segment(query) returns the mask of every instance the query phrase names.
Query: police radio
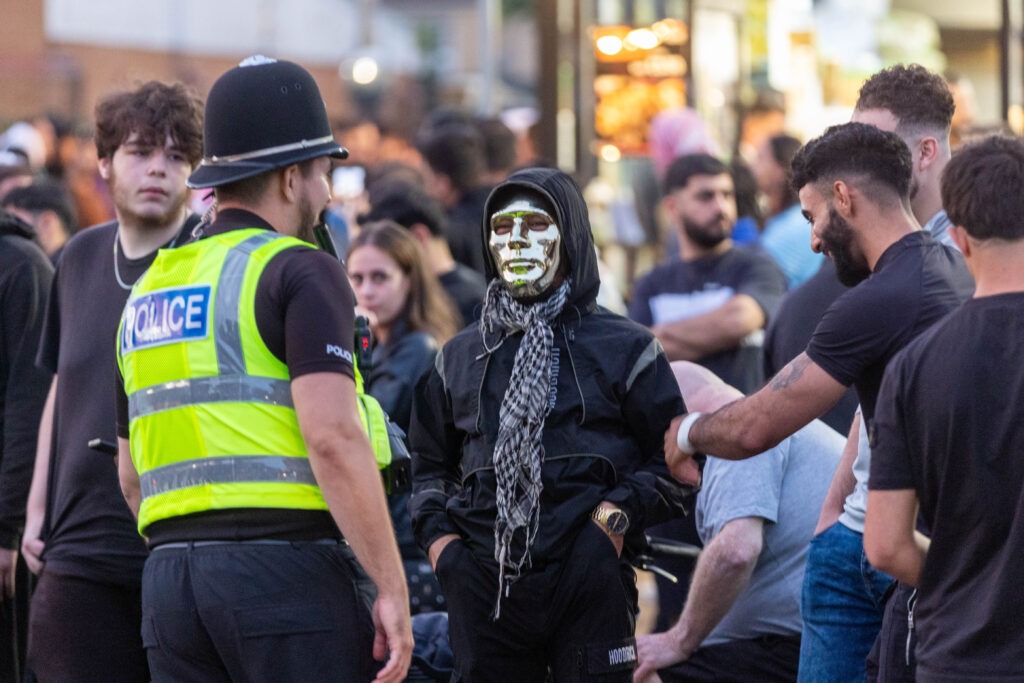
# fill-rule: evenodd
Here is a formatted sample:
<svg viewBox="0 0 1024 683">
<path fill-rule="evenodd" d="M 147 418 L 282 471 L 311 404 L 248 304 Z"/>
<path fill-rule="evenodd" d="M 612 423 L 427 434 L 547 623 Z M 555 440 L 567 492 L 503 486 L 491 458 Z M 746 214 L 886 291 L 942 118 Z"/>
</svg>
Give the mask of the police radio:
<svg viewBox="0 0 1024 683">
<path fill-rule="evenodd" d="M 367 317 L 362 315 L 357 315 L 354 321 L 355 345 L 354 343 L 356 361 L 362 374 L 368 375 L 372 367 L 372 351 L 371 347 L 372 337 L 369 321 Z"/>
<path fill-rule="evenodd" d="M 372 368 L 372 357 L 371 353 L 372 337 L 368 317 L 356 315 L 354 323 L 354 341 L 357 394 L 362 418 L 367 429 L 386 492 L 390 494 L 408 491 L 411 487 L 411 460 L 405 442 L 405 434 L 399 426 L 393 423 L 374 398 L 364 392 L 362 376 L 368 376 Z"/>
</svg>

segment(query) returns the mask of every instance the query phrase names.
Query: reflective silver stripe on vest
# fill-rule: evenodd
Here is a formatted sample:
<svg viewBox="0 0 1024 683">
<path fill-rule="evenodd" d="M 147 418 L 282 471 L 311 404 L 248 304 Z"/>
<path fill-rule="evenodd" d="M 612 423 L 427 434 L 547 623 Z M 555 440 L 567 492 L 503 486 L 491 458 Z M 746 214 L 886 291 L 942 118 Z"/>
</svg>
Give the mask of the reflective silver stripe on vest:
<svg viewBox="0 0 1024 683">
<path fill-rule="evenodd" d="M 258 483 L 317 484 L 308 458 L 279 456 L 228 456 L 184 461 L 153 469 L 139 477 L 142 499 L 190 487 L 214 484 Z"/>
<path fill-rule="evenodd" d="M 154 386 L 135 392 L 129 399 L 129 419 L 133 420 L 162 411 L 190 405 L 219 402 L 242 402 L 275 405 L 293 408 L 290 381 L 246 375 L 231 375 L 185 379 Z"/>
<path fill-rule="evenodd" d="M 267 243 L 280 237 L 277 233 L 267 230 L 244 240 L 228 251 L 218 283 L 214 319 L 214 331 L 219 373 L 222 375 L 245 374 L 246 370 L 239 327 L 239 304 L 244 276 L 250 255 L 257 249 Z"/>
</svg>

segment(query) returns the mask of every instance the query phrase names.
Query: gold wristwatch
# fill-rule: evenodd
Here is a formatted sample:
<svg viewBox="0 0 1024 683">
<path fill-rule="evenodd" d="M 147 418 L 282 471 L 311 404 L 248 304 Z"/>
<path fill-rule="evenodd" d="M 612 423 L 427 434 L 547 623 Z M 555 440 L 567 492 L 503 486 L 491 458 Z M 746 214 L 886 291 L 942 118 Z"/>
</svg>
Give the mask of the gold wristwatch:
<svg viewBox="0 0 1024 683">
<path fill-rule="evenodd" d="M 592 519 L 602 526 L 608 534 L 619 535 L 624 535 L 629 528 L 630 524 L 629 517 L 625 512 L 617 508 L 603 507 L 598 506 L 592 513 Z"/>
</svg>

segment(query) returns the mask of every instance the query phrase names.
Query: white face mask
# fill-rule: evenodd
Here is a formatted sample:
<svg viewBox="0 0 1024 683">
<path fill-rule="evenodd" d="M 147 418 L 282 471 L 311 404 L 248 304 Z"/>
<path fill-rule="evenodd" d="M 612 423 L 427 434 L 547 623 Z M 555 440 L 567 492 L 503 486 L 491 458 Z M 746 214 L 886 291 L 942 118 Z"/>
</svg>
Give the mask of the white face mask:
<svg viewBox="0 0 1024 683">
<path fill-rule="evenodd" d="M 490 218 L 490 235 L 488 244 L 501 279 L 514 298 L 531 298 L 545 293 L 554 281 L 560 265 L 560 252 L 561 232 L 554 219 L 536 198 L 527 194 L 515 197 L 503 204 Z"/>
</svg>

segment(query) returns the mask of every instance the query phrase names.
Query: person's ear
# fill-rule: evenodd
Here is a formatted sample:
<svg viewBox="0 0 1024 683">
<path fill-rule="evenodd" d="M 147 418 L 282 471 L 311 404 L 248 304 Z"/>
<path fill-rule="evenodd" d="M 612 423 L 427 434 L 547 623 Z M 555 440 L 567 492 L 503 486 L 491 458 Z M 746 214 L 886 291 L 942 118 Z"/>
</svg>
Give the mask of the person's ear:
<svg viewBox="0 0 1024 683">
<path fill-rule="evenodd" d="M 915 163 L 918 168 L 922 171 L 926 170 L 939 159 L 939 144 L 935 137 L 927 136 L 920 140 L 917 146 L 918 158 Z"/>
<path fill-rule="evenodd" d="M 421 223 L 416 223 L 408 227 L 408 229 L 413 238 L 422 246 L 427 245 L 431 240 L 433 236 L 428 227 Z"/>
<path fill-rule="evenodd" d="M 98 159 L 97 163 L 99 172 L 102 179 L 109 182 L 110 178 L 111 164 L 111 157 L 105 157 Z"/>
<path fill-rule="evenodd" d="M 674 217 L 676 216 L 679 208 L 678 204 L 678 200 L 675 193 L 671 193 L 662 198 L 662 204 L 666 213 Z"/>
<path fill-rule="evenodd" d="M 972 245 L 967 231 L 961 226 L 954 226 L 947 229 L 954 243 L 966 259 L 972 254 Z"/>
<path fill-rule="evenodd" d="M 832 201 L 832 205 L 842 218 L 848 219 L 854 215 L 855 194 L 853 189 L 844 180 L 835 180 L 832 186 L 833 194 Z"/>
<path fill-rule="evenodd" d="M 280 170 L 278 176 L 283 197 L 290 203 L 297 203 L 300 193 L 300 182 L 302 179 L 302 173 L 298 164 L 292 164 Z"/>
</svg>

